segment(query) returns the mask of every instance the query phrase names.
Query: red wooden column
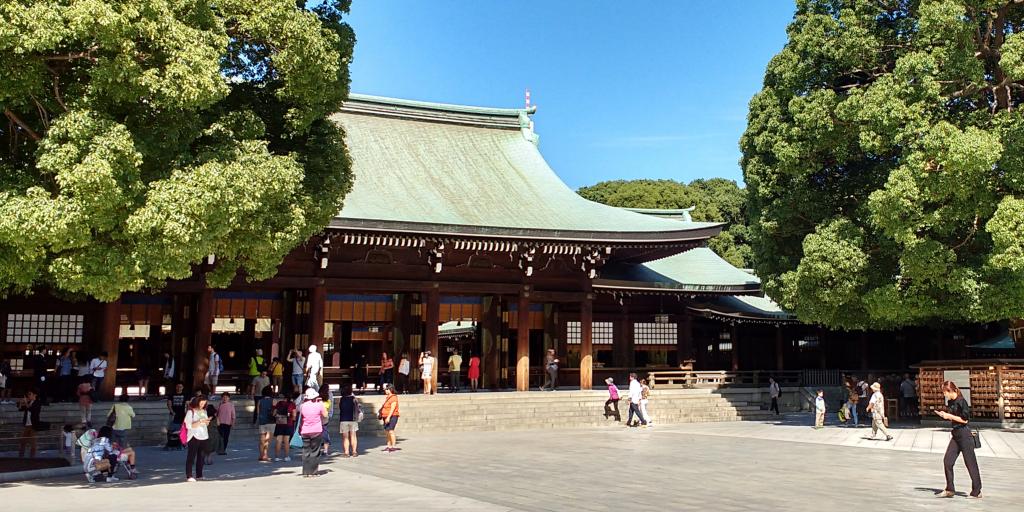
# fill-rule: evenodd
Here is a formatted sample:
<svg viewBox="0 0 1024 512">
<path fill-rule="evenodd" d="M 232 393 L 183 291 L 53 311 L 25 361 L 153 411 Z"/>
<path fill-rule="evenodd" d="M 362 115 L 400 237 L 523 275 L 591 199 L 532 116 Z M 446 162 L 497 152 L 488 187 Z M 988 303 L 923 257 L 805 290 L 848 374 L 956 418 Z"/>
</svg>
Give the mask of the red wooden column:
<svg viewBox="0 0 1024 512">
<path fill-rule="evenodd" d="M 212 334 L 212 324 L 214 316 L 214 300 L 212 290 L 206 289 L 199 296 L 196 318 L 193 354 L 193 368 L 192 381 L 193 389 L 197 390 L 202 387 L 208 366 L 208 348 L 211 344 Z"/>
<path fill-rule="evenodd" d="M 99 394 L 104 397 L 112 397 L 114 393 L 118 363 L 118 357 L 120 322 L 120 300 L 103 304 L 102 315 L 102 329 L 101 350 L 108 353 L 108 365 L 104 379 L 100 384 Z"/>
<path fill-rule="evenodd" d="M 740 366 L 739 351 L 739 347 L 738 328 L 736 324 L 731 324 L 731 342 L 732 346 L 731 355 L 731 367 L 732 371 L 738 371 Z"/>
<path fill-rule="evenodd" d="M 501 341 L 500 328 L 501 320 L 499 311 L 500 307 L 500 298 L 495 296 L 485 296 L 482 300 L 482 308 L 480 321 L 482 340 L 482 353 L 480 354 L 482 367 L 482 386 L 491 389 L 498 389 L 501 371 Z"/>
<path fill-rule="evenodd" d="M 523 289 L 518 298 L 517 322 L 516 377 L 516 387 L 517 391 L 529 391 L 529 377 L 530 369 L 529 354 L 530 342 L 529 338 L 530 330 L 530 322 L 529 309 L 530 305 L 529 296 L 529 291 Z"/>
<path fill-rule="evenodd" d="M 775 332 L 775 348 L 776 364 L 777 370 L 781 371 L 784 370 L 784 346 L 782 324 L 777 324 Z"/>
<path fill-rule="evenodd" d="M 592 294 L 588 293 L 580 306 L 581 339 L 580 350 L 580 390 L 587 390 L 591 389 L 593 385 L 593 348 L 592 343 L 593 311 Z"/>
<path fill-rule="evenodd" d="M 439 345 L 439 336 L 440 304 L 440 293 L 436 286 L 427 291 L 426 298 L 425 333 L 425 349 L 430 351 L 435 360 L 433 371 L 432 386 L 433 393 L 436 393 L 437 387 L 437 380 L 441 365 L 440 353 L 438 353 Z"/>
<path fill-rule="evenodd" d="M 310 322 L 310 344 L 316 345 L 318 350 L 324 358 L 324 362 L 325 366 L 330 364 L 329 356 L 325 353 L 323 348 L 324 336 L 324 327 L 326 316 L 326 289 L 323 285 L 312 288 L 310 296 L 310 312 L 309 316 Z"/>
</svg>

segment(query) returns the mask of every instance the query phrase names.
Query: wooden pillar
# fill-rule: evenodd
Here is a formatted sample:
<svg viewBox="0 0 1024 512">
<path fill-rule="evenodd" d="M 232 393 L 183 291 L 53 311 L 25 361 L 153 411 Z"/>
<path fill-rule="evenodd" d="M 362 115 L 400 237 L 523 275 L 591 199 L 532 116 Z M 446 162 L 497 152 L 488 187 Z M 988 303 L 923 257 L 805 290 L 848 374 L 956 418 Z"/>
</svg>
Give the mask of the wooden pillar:
<svg viewBox="0 0 1024 512">
<path fill-rule="evenodd" d="M 192 381 L 193 391 L 201 388 L 209 365 L 208 354 L 208 348 L 211 344 L 212 334 L 212 324 L 214 316 L 214 300 L 212 290 L 206 289 L 199 294 L 196 318 L 195 333 L 193 347 L 193 368 Z"/>
<path fill-rule="evenodd" d="M 681 366 L 687 363 L 685 361 L 694 359 L 693 354 L 693 316 L 685 312 L 678 316 L 677 331 L 677 364 Z"/>
<path fill-rule="evenodd" d="M 738 371 L 740 367 L 740 362 L 739 353 L 740 345 L 738 335 L 738 328 L 735 323 L 731 325 L 731 331 L 730 335 L 732 348 L 731 353 L 731 367 L 732 371 Z"/>
<path fill-rule="evenodd" d="M 529 292 L 525 290 L 520 292 L 518 299 L 517 322 L 516 376 L 516 391 L 529 391 L 529 378 L 530 366 L 529 357 L 530 341 Z"/>
<path fill-rule="evenodd" d="M 425 348 L 430 351 L 435 360 L 432 378 L 432 387 L 433 393 L 436 393 L 437 387 L 437 380 L 440 370 L 442 362 L 438 353 L 439 345 L 439 338 L 440 302 L 440 294 L 435 282 L 435 286 L 430 289 L 427 293 L 426 312 L 424 323 L 425 323 Z"/>
<path fill-rule="evenodd" d="M 486 388 L 495 389 L 499 387 L 501 368 L 500 310 L 500 299 L 495 296 L 484 296 L 482 300 L 480 326 L 481 324 L 482 350 L 481 358 L 482 366 L 482 380 L 481 385 Z"/>
<path fill-rule="evenodd" d="M 328 355 L 324 353 L 323 347 L 324 339 L 324 328 L 326 316 L 326 289 L 323 285 L 312 288 L 310 296 L 310 312 L 308 317 L 310 322 L 310 345 L 316 345 L 318 350 L 325 359 L 325 365 L 329 363 Z"/>
<path fill-rule="evenodd" d="M 118 357 L 120 322 L 120 300 L 102 304 L 102 329 L 101 350 L 108 354 L 108 364 L 104 380 L 100 383 L 99 392 L 102 397 L 113 397 L 116 380 L 116 373 L 118 365 Z"/>
<path fill-rule="evenodd" d="M 784 362 L 784 342 L 782 325 L 777 323 L 775 331 L 775 345 L 776 367 L 778 371 L 782 371 L 785 369 Z"/>
<path fill-rule="evenodd" d="M 580 305 L 581 340 L 580 349 L 580 390 L 587 390 L 591 389 L 593 385 L 593 351 L 592 340 L 593 318 L 593 295 L 588 293 Z"/>
</svg>

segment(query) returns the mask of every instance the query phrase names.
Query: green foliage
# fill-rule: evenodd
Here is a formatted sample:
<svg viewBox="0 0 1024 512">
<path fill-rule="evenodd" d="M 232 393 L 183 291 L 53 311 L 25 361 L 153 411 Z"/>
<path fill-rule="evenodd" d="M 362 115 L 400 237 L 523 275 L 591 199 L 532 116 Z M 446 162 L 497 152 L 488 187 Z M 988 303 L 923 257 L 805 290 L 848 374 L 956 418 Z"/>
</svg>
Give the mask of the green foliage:
<svg viewBox="0 0 1024 512">
<path fill-rule="evenodd" d="M 718 236 L 709 241 L 709 247 L 720 256 L 736 266 L 746 269 L 752 265 L 752 251 L 747 241 L 748 229 L 744 207 L 746 191 L 730 180 L 715 178 L 706 180 L 702 179 L 693 181 L 689 185 L 671 180 L 620 180 L 600 182 L 592 186 L 580 188 L 577 192 L 586 199 L 617 207 L 636 208 L 680 209 L 696 206 L 691 217 L 696 221 L 719 222 L 727 223 L 726 229 Z"/>
<path fill-rule="evenodd" d="M 241 271 L 252 281 L 272 276 L 284 255 L 321 229 L 340 208 L 351 182 L 350 167 L 341 129 L 327 119 L 347 97 L 354 33 L 341 19 L 348 11 L 350 0 L 323 0 L 309 9 L 292 0 L 121 0 L 0 0 L 0 110 L 5 118 L 0 131 L 0 295 L 44 286 L 69 294 L 115 300 L 121 292 L 160 287 L 166 280 L 188 278 L 204 256 L 216 255 L 216 265 L 206 276 L 212 286 L 225 286 Z"/>
<path fill-rule="evenodd" d="M 941 322 L 983 322 L 1024 315 L 1024 116 L 1020 109 L 1024 94 L 1024 4 L 1010 0 L 895 0 L 891 1 L 799 0 L 786 47 L 768 64 L 762 89 L 750 102 L 747 130 L 741 141 L 754 262 L 768 294 L 805 321 L 841 328 L 885 328 Z"/>
</svg>

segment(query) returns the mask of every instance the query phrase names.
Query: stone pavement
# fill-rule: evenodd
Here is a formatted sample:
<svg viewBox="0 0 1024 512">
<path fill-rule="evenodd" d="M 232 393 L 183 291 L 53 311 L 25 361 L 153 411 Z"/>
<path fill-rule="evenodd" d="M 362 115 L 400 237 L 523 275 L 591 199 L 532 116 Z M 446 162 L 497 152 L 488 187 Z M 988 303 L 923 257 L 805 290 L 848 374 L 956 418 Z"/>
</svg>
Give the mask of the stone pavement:
<svg viewBox="0 0 1024 512">
<path fill-rule="evenodd" d="M 932 497 L 943 485 L 941 456 L 930 452 L 894 449 L 867 449 L 835 443 L 790 441 L 743 436 L 744 427 L 753 433 L 774 426 L 796 439 L 798 427 L 807 435 L 832 435 L 831 429 L 817 432 L 798 425 L 770 425 L 748 422 L 727 424 L 658 426 L 648 429 L 596 429 L 501 432 L 469 432 L 416 436 L 400 440 L 401 452 L 381 454 L 378 439 L 364 439 L 366 452 L 357 459 L 334 458 L 320 467 L 326 474 L 315 480 L 300 479 L 298 464 L 257 464 L 249 447 L 208 468 L 208 481 L 191 484 L 183 482 L 183 454 L 143 448 L 139 459 L 145 471 L 139 481 L 89 485 L 79 478 L 1 485 L 4 502 L 11 510 L 112 509 L 179 510 L 199 506 L 213 510 L 229 507 L 238 509 L 367 510 L 571 510 L 618 511 L 630 509 L 685 511 L 794 510 L 819 512 L 826 506 L 869 510 L 1016 510 L 1024 500 L 1020 479 L 1024 461 L 1006 457 L 981 457 L 985 499 L 976 502 L 963 496 L 945 500 Z M 969 489 L 969 480 L 961 462 L 956 472 L 959 492 Z M 317 506 L 300 508 L 296 496 L 308 496 Z M 704 433 L 688 432 L 690 428 L 708 428 Z"/>
</svg>

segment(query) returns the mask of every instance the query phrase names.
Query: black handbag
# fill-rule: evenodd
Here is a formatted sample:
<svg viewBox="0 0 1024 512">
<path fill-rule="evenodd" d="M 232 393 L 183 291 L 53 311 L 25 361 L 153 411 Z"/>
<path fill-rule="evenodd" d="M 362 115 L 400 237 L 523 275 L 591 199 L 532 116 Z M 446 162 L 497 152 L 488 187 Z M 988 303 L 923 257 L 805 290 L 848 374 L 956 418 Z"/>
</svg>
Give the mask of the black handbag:
<svg viewBox="0 0 1024 512">
<path fill-rule="evenodd" d="M 980 449 L 982 446 L 980 432 L 976 429 L 971 430 L 971 434 L 975 450 L 976 449 Z"/>
</svg>

